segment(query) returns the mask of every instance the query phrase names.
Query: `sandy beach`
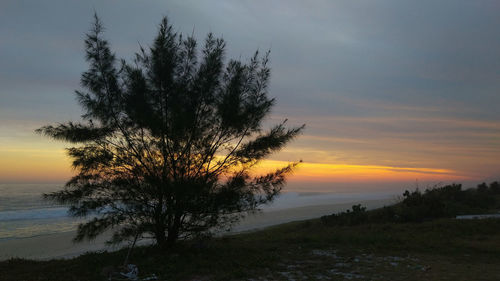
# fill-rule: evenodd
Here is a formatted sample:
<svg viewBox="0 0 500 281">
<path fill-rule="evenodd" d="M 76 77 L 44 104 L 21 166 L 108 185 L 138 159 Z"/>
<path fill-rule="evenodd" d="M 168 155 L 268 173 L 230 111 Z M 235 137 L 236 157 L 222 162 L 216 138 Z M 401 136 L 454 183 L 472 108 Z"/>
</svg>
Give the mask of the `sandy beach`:
<svg viewBox="0 0 500 281">
<path fill-rule="evenodd" d="M 79 243 L 73 243 L 74 231 L 66 232 L 26 238 L 12 239 L 0 241 L 0 260 L 8 259 L 13 257 L 31 259 L 37 259 L 41 260 L 59 258 L 71 258 L 87 252 L 102 251 L 106 250 L 110 251 L 119 249 L 116 247 L 110 247 L 105 245 L 107 236 L 103 235 L 92 241 L 87 241 Z M 394 199 L 372 200 L 356 201 L 343 203 L 306 206 L 286 209 L 269 210 L 250 215 L 232 229 L 233 233 L 255 230 L 278 224 L 294 221 L 314 218 L 348 209 L 354 204 L 361 204 L 369 209 L 380 207 L 394 203 Z"/>
</svg>

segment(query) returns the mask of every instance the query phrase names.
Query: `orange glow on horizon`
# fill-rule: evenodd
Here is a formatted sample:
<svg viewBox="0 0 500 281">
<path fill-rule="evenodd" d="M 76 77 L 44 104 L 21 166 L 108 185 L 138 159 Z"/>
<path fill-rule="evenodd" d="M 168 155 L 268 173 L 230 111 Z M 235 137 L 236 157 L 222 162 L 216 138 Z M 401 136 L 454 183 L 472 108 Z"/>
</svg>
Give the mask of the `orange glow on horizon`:
<svg viewBox="0 0 500 281">
<path fill-rule="evenodd" d="M 331 164 L 317 163 L 300 163 L 292 175 L 290 176 L 289 181 L 329 182 L 335 181 L 350 182 L 383 181 L 391 182 L 394 181 L 411 181 L 416 179 L 427 180 L 436 180 L 440 181 L 447 180 L 466 180 L 471 179 L 471 177 L 459 175 L 455 171 L 446 169 L 420 168 L 397 167 L 370 165 Z M 265 160 L 255 170 L 256 174 L 282 167 L 288 164 L 286 161 Z"/>
<path fill-rule="evenodd" d="M 456 181 L 473 179 L 469 176 L 459 175 L 457 171 L 446 169 L 402 167 L 398 167 L 371 165 L 360 165 L 304 162 L 300 164 L 288 178 L 288 182 L 314 182 L 318 183 L 337 182 L 352 182 L 387 181 L 385 182 L 424 180 L 447 181 Z M 63 182 L 68 180 L 74 173 L 71 168 L 71 161 L 62 148 L 43 149 L 30 149 L 0 150 L 0 182 Z M 264 160 L 252 170 L 256 174 L 263 174 L 285 166 L 290 162 L 274 160 Z"/>
<path fill-rule="evenodd" d="M 4 150 L 0 151 L 0 182 L 63 182 L 69 179 L 73 173 L 70 159 L 65 155 L 65 151 L 61 149 L 57 150 L 24 149 L 22 150 Z"/>
</svg>

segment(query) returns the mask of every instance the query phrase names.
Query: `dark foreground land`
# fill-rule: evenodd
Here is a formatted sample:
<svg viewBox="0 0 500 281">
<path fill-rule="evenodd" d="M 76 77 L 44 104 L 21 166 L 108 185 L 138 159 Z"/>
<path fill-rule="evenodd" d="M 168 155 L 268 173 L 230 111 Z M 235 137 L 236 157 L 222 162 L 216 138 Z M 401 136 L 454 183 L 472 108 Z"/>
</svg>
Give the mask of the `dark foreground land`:
<svg viewBox="0 0 500 281">
<path fill-rule="evenodd" d="M 141 279 L 155 274 L 159 280 L 500 280 L 500 219 L 480 220 L 465 220 L 443 219 L 428 222 L 399 224 L 391 223 L 366 224 L 350 226 L 337 226 L 325 225 L 320 219 L 291 223 L 256 232 L 230 236 L 199 242 L 182 243 L 167 253 L 151 247 L 134 248 L 130 262 L 138 266 Z M 69 260 L 33 261 L 16 259 L 0 262 L 0 280 L 107 280 L 107 275 L 112 268 L 123 263 L 126 250 L 112 253 L 88 254 Z"/>
<path fill-rule="evenodd" d="M 155 276 L 159 280 L 369 280 L 500 280 L 500 219 L 464 220 L 454 220 L 455 215 L 490 213 L 498 213 L 500 209 L 500 184 L 496 182 L 489 186 L 482 184 L 474 189 L 462 190 L 461 185 L 452 185 L 420 191 L 405 192 L 401 201 L 394 205 L 370 211 L 359 205 L 353 206 L 352 210 L 316 219 L 285 224 L 254 232 L 209 239 L 184 242 L 167 251 L 152 247 L 141 247 L 134 249 L 129 262 L 138 266 L 140 280 L 154 280 L 147 278 Z M 0 280 L 108 280 L 110 273 L 118 271 L 118 267 L 123 263 L 128 250 L 124 249 L 118 252 L 106 253 L 91 253 L 69 260 L 36 261 L 17 259 L 0 262 Z"/>
</svg>

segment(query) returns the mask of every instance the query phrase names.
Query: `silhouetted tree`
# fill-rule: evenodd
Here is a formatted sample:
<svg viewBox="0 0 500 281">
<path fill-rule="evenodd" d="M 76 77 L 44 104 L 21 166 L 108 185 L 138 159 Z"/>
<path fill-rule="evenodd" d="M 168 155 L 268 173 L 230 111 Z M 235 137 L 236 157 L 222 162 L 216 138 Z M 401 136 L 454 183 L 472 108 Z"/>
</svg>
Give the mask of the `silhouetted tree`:
<svg viewBox="0 0 500 281">
<path fill-rule="evenodd" d="M 94 24 L 85 41 L 86 58 L 90 66 L 81 76 L 81 84 L 86 91 L 76 91 L 77 98 L 85 113 L 82 122 L 43 126 L 37 132 L 77 145 L 67 150 L 77 174 L 67 182 L 64 190 L 44 195 L 47 199 L 70 205 L 69 214 L 78 217 L 92 217 L 88 221 L 80 225 L 75 240 L 91 239 L 109 229 L 115 230 L 111 242 L 118 242 L 140 235 L 153 237 L 159 245 L 170 245 L 179 239 L 229 226 L 247 212 L 256 210 L 259 205 L 271 201 L 280 191 L 287 175 L 297 163 L 292 163 L 269 174 L 255 175 L 251 169 L 270 154 L 282 148 L 302 131 L 303 127 L 285 128 L 286 120 L 267 131 L 263 130 L 262 123 L 276 101 L 266 95 L 270 73 L 267 52 L 262 58 L 257 51 L 247 64 L 236 60 L 224 61 L 225 41 L 208 33 L 201 52 L 197 52 L 197 41 L 191 36 L 185 37 L 174 32 L 166 17 L 162 21 L 152 46 L 146 49 L 141 47 L 132 63 L 117 60 L 102 36 L 102 25 L 96 15 Z"/>
</svg>

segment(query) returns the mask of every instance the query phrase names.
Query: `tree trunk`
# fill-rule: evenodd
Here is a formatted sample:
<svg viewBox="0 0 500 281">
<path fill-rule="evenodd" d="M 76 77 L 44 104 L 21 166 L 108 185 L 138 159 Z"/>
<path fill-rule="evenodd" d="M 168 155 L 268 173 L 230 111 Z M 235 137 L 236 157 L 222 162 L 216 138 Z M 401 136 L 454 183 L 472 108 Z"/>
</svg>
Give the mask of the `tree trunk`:
<svg viewBox="0 0 500 281">
<path fill-rule="evenodd" d="M 174 218 L 174 220 L 173 224 L 168 230 L 168 234 L 166 243 L 167 245 L 167 247 L 169 247 L 173 246 L 178 239 L 181 225 L 181 215 L 178 213 L 177 213 Z"/>
<path fill-rule="evenodd" d="M 173 246 L 178 239 L 179 235 L 179 224 L 178 226 L 175 222 L 171 229 L 169 229 L 167 238 L 166 239 L 166 243 L 167 247 L 169 247 Z"/>
<path fill-rule="evenodd" d="M 169 233 L 166 240 L 166 244 L 165 244 L 168 248 L 174 245 L 178 238 L 178 232 L 177 234 L 173 232 L 169 232 Z"/>
<path fill-rule="evenodd" d="M 167 239 L 166 235 L 165 234 L 165 230 L 163 229 L 157 229 L 155 233 L 155 237 L 157 245 L 161 246 L 159 247 L 164 247 L 166 243 Z"/>
</svg>

